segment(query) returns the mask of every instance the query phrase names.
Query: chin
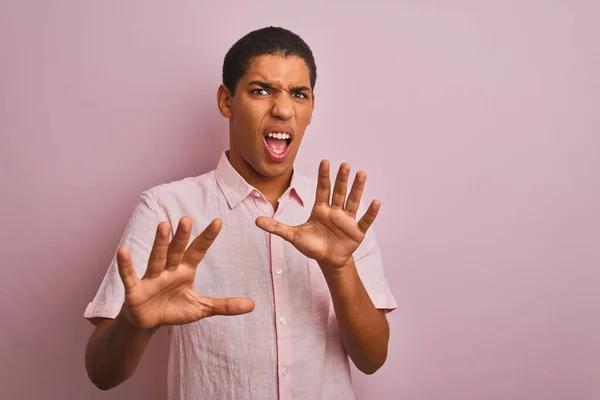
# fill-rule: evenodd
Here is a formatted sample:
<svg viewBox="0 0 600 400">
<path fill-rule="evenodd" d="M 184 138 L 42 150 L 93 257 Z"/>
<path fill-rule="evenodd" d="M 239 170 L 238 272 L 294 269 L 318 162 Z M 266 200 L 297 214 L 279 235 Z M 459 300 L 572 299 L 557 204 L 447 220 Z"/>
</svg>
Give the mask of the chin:
<svg viewBox="0 0 600 400">
<path fill-rule="evenodd" d="M 263 176 L 271 178 L 277 177 L 285 174 L 291 170 L 291 166 L 286 163 L 278 163 L 276 164 L 270 163 L 263 166 L 259 172 Z"/>
<path fill-rule="evenodd" d="M 258 161 L 256 165 L 259 168 L 254 168 L 260 175 L 271 178 L 280 176 L 285 174 L 289 172 L 293 169 L 293 159 L 289 159 L 281 162 L 276 162 L 270 159 L 267 154 L 265 158 L 261 157 Z"/>
</svg>

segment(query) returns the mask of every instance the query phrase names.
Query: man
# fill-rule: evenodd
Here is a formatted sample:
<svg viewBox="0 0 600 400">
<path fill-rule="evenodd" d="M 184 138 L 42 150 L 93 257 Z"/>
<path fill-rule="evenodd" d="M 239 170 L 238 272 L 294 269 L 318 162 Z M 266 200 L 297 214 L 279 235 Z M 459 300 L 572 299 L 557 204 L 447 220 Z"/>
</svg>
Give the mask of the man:
<svg viewBox="0 0 600 400">
<path fill-rule="evenodd" d="M 86 367 L 91 381 L 103 390 L 117 386 L 133 374 L 151 338 L 160 326 L 166 326 L 171 337 L 168 376 L 169 399 L 353 399 L 348 356 L 363 373 L 373 374 L 386 360 L 389 330 L 385 314 L 397 306 L 384 277 L 379 250 L 370 228 L 381 204 L 374 200 L 364 214 L 357 215 L 367 175 L 359 170 L 349 189 L 350 167 L 342 163 L 331 194 L 329 163 L 322 160 L 316 183 L 295 173 L 293 164 L 306 128 L 310 124 L 315 102 L 316 67 L 311 50 L 301 38 L 286 29 L 269 27 L 249 33 L 235 44 L 226 55 L 223 67 L 223 82 L 217 93 L 219 111 L 229 120 L 230 150 L 224 153 L 216 169 L 204 175 L 158 186 L 143 193 L 122 238 L 121 244 L 94 300 L 88 306 L 84 315 L 97 325 L 86 348 Z"/>
</svg>

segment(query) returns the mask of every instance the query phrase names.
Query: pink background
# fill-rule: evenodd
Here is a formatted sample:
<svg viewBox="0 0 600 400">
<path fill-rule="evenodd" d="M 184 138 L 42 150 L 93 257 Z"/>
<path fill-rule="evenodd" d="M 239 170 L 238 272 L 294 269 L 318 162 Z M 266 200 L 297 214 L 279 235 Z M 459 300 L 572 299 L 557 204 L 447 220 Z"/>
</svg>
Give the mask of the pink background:
<svg viewBox="0 0 600 400">
<path fill-rule="evenodd" d="M 329 157 L 335 165 L 344 160 L 369 172 L 368 196 L 382 199 L 383 211 L 375 227 L 385 257 L 388 280 L 400 306 L 389 318 L 392 331 L 388 363 L 374 376 L 354 375 L 358 399 L 465 400 L 591 400 L 600 398 L 600 44 L 597 1 L 568 1 L 442 2 L 341 2 L 303 1 L 293 6 L 284 2 L 116 1 L 5 1 L 0 2 L 0 253 L 2 257 L 0 288 L 0 399 L 164 399 L 166 395 L 166 336 L 164 332 L 153 342 L 135 377 L 114 391 L 102 394 L 87 379 L 83 363 L 85 343 L 93 328 L 81 315 L 96 291 L 140 192 L 154 185 L 211 170 L 227 143 L 226 122 L 217 112 L 215 96 L 223 56 L 231 43 L 250 30 L 271 24 L 285 26 L 301 34 L 314 49 L 319 70 L 316 111 L 297 164 L 305 174 L 314 174 L 320 158 Z"/>
</svg>

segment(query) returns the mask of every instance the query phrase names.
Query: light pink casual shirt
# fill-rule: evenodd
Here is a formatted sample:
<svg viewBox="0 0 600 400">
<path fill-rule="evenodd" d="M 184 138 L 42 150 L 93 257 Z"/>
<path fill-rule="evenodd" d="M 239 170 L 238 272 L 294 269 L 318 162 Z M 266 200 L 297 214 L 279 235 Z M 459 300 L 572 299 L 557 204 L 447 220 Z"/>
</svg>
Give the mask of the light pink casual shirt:
<svg viewBox="0 0 600 400">
<path fill-rule="evenodd" d="M 255 302 L 254 312 L 239 316 L 216 316 L 186 325 L 168 327 L 170 346 L 168 370 L 168 396 L 169 400 L 226 399 L 286 400 L 354 399 L 348 357 L 342 345 L 330 293 L 318 264 L 303 255 L 287 242 L 256 227 L 255 220 L 258 216 L 269 216 L 291 225 L 302 224 L 309 217 L 314 201 L 316 182 L 294 173 L 290 187 L 280 198 L 277 212 L 260 192 L 247 183 L 233 168 L 224 152 L 216 169 L 203 175 L 157 186 L 143 193 L 121 239 L 121 244 L 129 247 L 138 276 L 144 275 L 157 226 L 162 221 L 170 221 L 174 231 L 181 216 L 190 216 L 193 220 L 192 237 L 198 235 L 216 216 L 224 221 L 222 230 L 197 269 L 195 288 L 202 295 L 216 297 L 251 297 Z M 380 252 L 371 229 L 354 256 L 360 277 L 375 307 L 392 311 L 397 306 L 385 280 Z M 114 258 L 98 292 L 85 311 L 85 318 L 115 318 L 124 302 L 124 290 Z"/>
</svg>

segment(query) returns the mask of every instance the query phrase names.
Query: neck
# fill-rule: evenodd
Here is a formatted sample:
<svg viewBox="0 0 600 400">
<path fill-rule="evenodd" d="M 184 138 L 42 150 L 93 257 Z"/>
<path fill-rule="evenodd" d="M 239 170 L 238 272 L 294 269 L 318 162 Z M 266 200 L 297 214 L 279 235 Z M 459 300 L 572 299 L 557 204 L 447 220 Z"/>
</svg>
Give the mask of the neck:
<svg viewBox="0 0 600 400">
<path fill-rule="evenodd" d="M 291 170 L 279 176 L 269 177 L 259 174 L 256 170 L 241 157 L 236 157 L 233 153 L 229 152 L 228 154 L 231 165 L 244 179 L 249 184 L 254 187 L 262 193 L 272 205 L 275 211 L 277 208 L 277 204 L 278 200 L 288 188 L 290 185 L 293 171 Z"/>
</svg>

